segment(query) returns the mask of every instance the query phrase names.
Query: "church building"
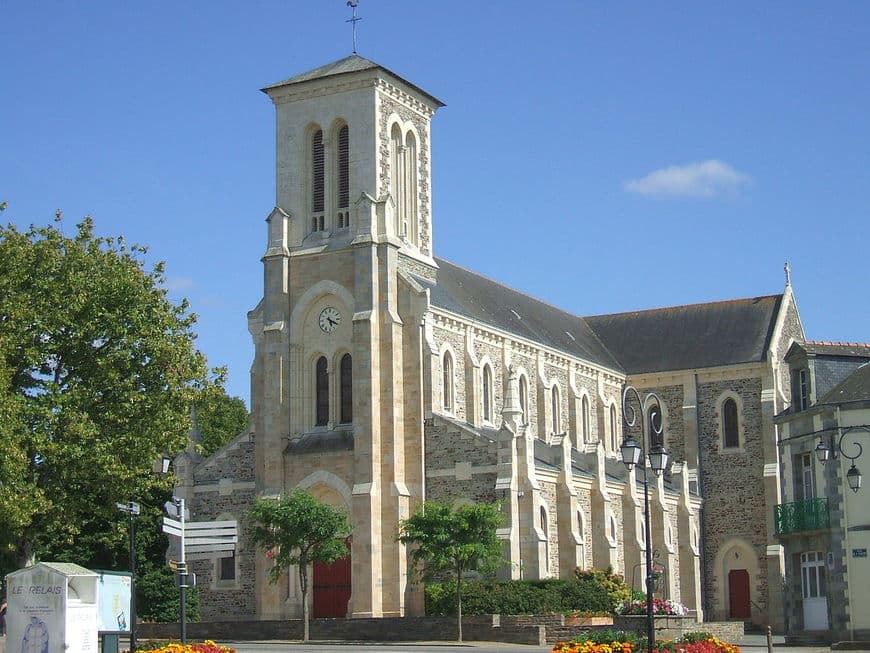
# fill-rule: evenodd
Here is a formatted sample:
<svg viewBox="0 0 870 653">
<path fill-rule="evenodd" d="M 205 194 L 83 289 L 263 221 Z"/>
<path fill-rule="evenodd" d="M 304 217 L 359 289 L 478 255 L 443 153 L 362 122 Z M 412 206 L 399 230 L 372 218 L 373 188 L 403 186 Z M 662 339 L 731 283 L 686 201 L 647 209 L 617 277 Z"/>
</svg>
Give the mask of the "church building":
<svg viewBox="0 0 870 653">
<path fill-rule="evenodd" d="M 497 501 L 504 507 L 504 577 L 532 579 L 570 577 L 576 568 L 611 568 L 640 590 L 644 579 L 643 469 L 628 471 L 619 456 L 625 428 L 622 400 L 626 385 L 661 396 L 662 406 L 640 418 L 663 423 L 663 442 L 674 462 L 661 478 L 650 476 L 650 525 L 660 595 L 679 601 L 706 619 L 782 624 L 783 549 L 774 535 L 774 508 L 779 501 L 780 471 L 774 417 L 791 404 L 787 350 L 805 339 L 790 283 L 777 295 L 601 316 L 578 317 L 436 256 L 432 199 L 431 120 L 443 102 L 379 64 L 354 55 L 264 88 L 276 109 L 276 205 L 267 219 L 263 297 L 247 317 L 256 352 L 251 370 L 251 427 L 206 460 L 190 452 L 176 459 L 181 486 L 194 520 L 238 519 L 241 537 L 234 556 L 210 555 L 191 563 L 200 585 L 202 619 L 287 619 L 301 616 L 301 596 L 294 572 L 277 584 L 269 584 L 270 560 L 245 537 L 252 500 L 301 488 L 348 513 L 353 529 L 347 561 L 313 568 L 313 616 L 381 617 L 423 614 L 422 586 L 410 566 L 407 548 L 396 539 L 399 524 L 425 500 Z"/>
</svg>

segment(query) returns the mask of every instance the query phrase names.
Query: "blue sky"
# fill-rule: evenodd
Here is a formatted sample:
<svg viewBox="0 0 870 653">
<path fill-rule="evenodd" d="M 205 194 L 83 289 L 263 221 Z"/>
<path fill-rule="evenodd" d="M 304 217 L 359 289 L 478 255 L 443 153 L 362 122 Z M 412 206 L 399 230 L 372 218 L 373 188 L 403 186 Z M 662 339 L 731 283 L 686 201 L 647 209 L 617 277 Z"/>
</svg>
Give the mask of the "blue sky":
<svg viewBox="0 0 870 653">
<path fill-rule="evenodd" d="M 868 252 L 870 211 L 870 3 L 866 2 L 504 2 L 359 0 L 358 51 L 447 102 L 433 122 L 433 205 L 435 253 L 582 316 L 778 293 L 784 288 L 783 264 L 787 259 L 807 337 L 818 340 L 870 341 Z M 89 213 L 100 231 L 149 246 L 152 260 L 165 260 L 172 298 L 188 297 L 198 315 L 198 343 L 213 365 L 229 366 L 229 393 L 249 400 L 248 373 L 253 353 L 245 315 L 261 297 L 266 217 L 274 204 L 274 118 L 272 104 L 258 88 L 351 54 L 350 11 L 343 0 L 168 2 L 6 0 L 0 7 L 0 199 L 9 201 L 3 221 L 45 224 L 61 208 L 69 227 Z"/>
</svg>

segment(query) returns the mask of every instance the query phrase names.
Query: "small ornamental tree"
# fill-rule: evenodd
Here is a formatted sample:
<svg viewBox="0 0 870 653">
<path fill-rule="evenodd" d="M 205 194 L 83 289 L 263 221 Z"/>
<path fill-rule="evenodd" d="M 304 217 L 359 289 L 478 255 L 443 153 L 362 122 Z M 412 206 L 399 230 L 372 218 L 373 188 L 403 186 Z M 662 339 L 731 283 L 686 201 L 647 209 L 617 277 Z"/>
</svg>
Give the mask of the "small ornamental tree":
<svg viewBox="0 0 870 653">
<path fill-rule="evenodd" d="M 312 562 L 331 563 L 348 555 L 346 539 L 351 534 L 351 527 L 345 514 L 332 506 L 319 502 L 304 489 L 296 488 L 289 494 L 276 499 L 257 499 L 250 514 L 254 523 L 253 540 L 273 560 L 274 565 L 270 572 L 270 583 L 276 583 L 290 566 L 297 566 L 302 597 L 303 613 L 304 641 L 309 641 L 308 568 Z"/>
<path fill-rule="evenodd" d="M 502 543 L 497 536 L 496 531 L 505 521 L 499 505 L 486 503 L 455 506 L 449 503 L 426 502 L 409 518 L 400 523 L 399 541 L 413 546 L 410 553 L 412 561 L 422 568 L 424 579 L 447 577 L 455 578 L 458 641 L 462 643 L 462 577 L 465 572 L 474 571 L 485 573 L 494 571 L 502 561 Z"/>
</svg>

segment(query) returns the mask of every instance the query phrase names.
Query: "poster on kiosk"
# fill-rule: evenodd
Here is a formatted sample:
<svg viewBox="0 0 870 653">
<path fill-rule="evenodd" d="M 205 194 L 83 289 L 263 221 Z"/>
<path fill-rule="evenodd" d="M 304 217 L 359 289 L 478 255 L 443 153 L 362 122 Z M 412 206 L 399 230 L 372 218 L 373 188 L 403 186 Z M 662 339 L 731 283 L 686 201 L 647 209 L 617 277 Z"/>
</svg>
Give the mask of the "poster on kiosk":
<svg viewBox="0 0 870 653">
<path fill-rule="evenodd" d="M 98 653 L 97 618 L 97 574 L 78 565 L 67 563 L 39 563 L 31 567 L 7 574 L 7 626 L 6 646 L 9 653 L 94 653 Z"/>
</svg>

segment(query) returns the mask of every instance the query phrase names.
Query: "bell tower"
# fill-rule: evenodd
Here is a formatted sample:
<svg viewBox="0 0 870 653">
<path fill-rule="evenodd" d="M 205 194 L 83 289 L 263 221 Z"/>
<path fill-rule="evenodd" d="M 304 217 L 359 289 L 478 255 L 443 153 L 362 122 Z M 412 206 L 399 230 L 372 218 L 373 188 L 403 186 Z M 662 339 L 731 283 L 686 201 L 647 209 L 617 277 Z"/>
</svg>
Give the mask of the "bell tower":
<svg viewBox="0 0 870 653">
<path fill-rule="evenodd" d="M 358 617 L 400 616 L 418 612 L 423 604 L 408 583 L 407 551 L 396 539 L 398 525 L 422 498 L 422 411 L 420 407 L 420 316 L 409 313 L 402 269 L 436 270 L 432 252 L 430 120 L 442 102 L 386 69 L 356 54 L 264 88 L 276 107 L 276 207 L 268 217 L 268 243 L 264 257 L 264 292 L 262 301 L 249 314 L 249 328 L 256 347 L 251 374 L 252 418 L 255 431 L 255 477 L 258 496 L 278 495 L 300 485 L 340 505 L 349 514 L 353 528 L 351 547 L 351 595 L 346 614 Z M 260 619 L 287 618 L 302 613 L 294 583 L 268 585 L 266 560 L 257 560 L 257 608 Z"/>
<path fill-rule="evenodd" d="M 291 250 L 328 244 L 333 247 L 369 238 L 379 243 L 394 238 L 403 253 L 432 262 L 430 120 L 442 102 L 386 69 L 356 54 L 264 88 L 276 107 L 277 130 L 276 205 L 291 216 L 287 243 Z"/>
</svg>

